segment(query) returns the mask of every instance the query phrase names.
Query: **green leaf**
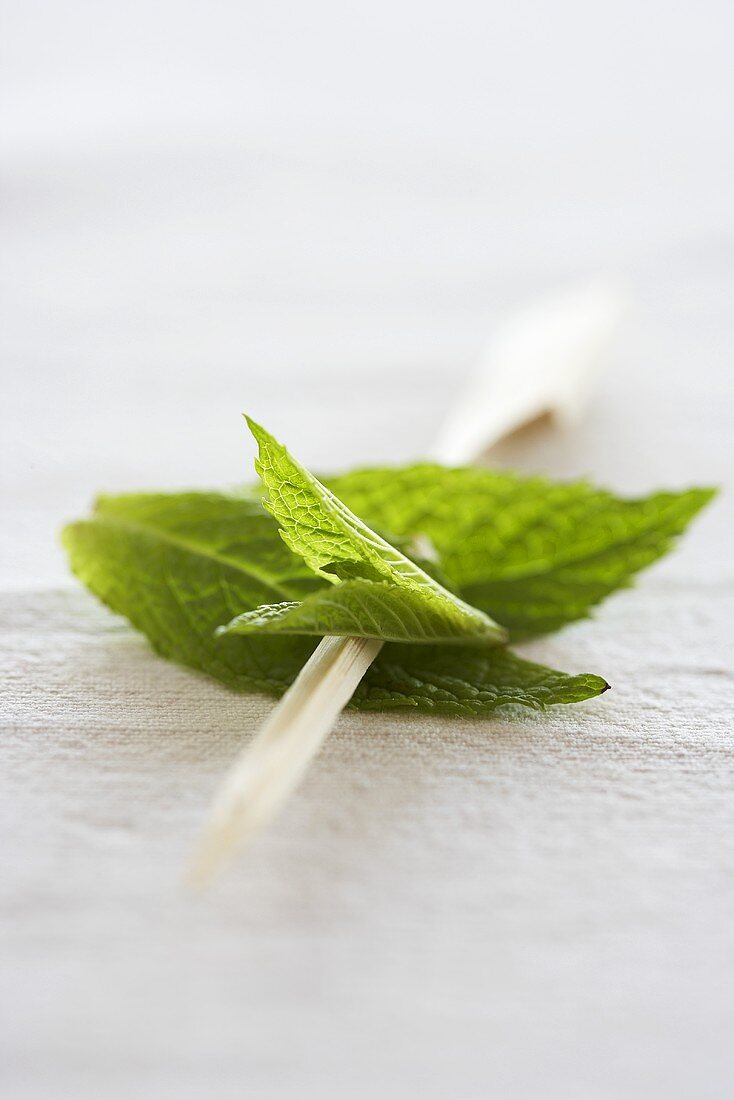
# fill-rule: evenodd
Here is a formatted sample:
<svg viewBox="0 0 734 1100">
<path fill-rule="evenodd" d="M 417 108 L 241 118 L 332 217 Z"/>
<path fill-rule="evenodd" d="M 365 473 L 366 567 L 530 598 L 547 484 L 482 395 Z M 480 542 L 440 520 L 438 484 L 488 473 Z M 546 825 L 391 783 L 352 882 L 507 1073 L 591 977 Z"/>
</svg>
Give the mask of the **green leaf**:
<svg viewBox="0 0 734 1100">
<path fill-rule="evenodd" d="M 304 596 L 320 583 L 278 536 L 277 528 L 258 502 L 212 493 L 176 494 L 144 494 L 99 498 L 92 519 L 68 525 L 62 536 L 74 572 L 98 598 L 144 633 L 159 654 L 210 674 L 233 688 L 281 693 L 293 680 L 315 646 L 307 639 L 214 637 L 215 628 L 242 610 L 269 601 Z"/>
<path fill-rule="evenodd" d="M 288 604 L 239 617 L 226 628 L 235 632 L 289 632 L 312 634 L 344 634 L 426 644 L 441 643 L 496 645 L 506 640 L 506 633 L 489 616 L 464 602 L 359 519 L 263 428 L 248 418 L 248 423 L 260 447 L 256 466 L 268 493 L 265 506 L 275 517 L 287 546 L 321 576 L 336 584 L 330 593 L 319 592 L 298 607 Z"/>
<path fill-rule="evenodd" d="M 390 645 L 384 648 L 357 690 L 352 702 L 362 709 L 375 710 L 402 707 L 438 713 L 477 717 L 486 716 L 499 707 L 512 704 L 542 710 L 551 705 L 577 702 L 602 694 L 610 685 L 599 676 L 588 674 L 572 676 L 525 660 L 503 646 L 489 649 Z"/>
<path fill-rule="evenodd" d="M 426 464 L 409 467 L 364 470 L 327 480 L 332 490 L 383 535 L 379 542 L 395 542 L 407 560 L 431 542 L 441 562 L 424 566 L 465 597 L 510 624 L 516 637 L 544 632 L 587 614 L 592 606 L 663 554 L 713 493 L 707 489 L 658 494 L 639 500 L 622 500 L 585 484 L 556 485 L 543 479 L 476 469 L 452 470 Z M 339 591 L 332 577 L 317 576 L 280 538 L 276 524 L 249 491 L 245 496 L 213 493 L 142 494 L 101 498 L 91 519 L 69 526 L 63 535 L 74 571 L 97 596 L 141 630 L 160 654 L 211 675 L 234 689 L 282 694 L 315 648 L 313 638 L 281 635 L 215 635 L 216 627 L 261 605 L 298 604 Z M 458 715 L 484 715 L 509 702 L 536 708 L 591 697 L 607 688 L 599 676 L 570 676 L 529 663 L 500 647 L 483 649 L 387 643 L 360 686 L 352 704 L 368 710 L 401 707 Z M 382 577 L 351 575 L 340 587 L 360 581 L 386 584 Z M 341 563 L 347 579 L 350 563 Z"/>
<path fill-rule="evenodd" d="M 692 519 L 716 491 L 700 487 L 681 492 L 661 492 L 639 499 L 623 499 L 582 482 L 554 483 L 543 478 L 471 468 L 449 469 L 429 463 L 400 468 L 371 468 L 326 480 L 331 490 L 370 524 L 405 537 L 425 534 L 436 548 L 442 567 L 461 597 L 505 625 L 514 640 L 547 633 L 588 615 L 592 608 L 617 588 L 628 586 L 636 573 L 665 554 Z"/>
<path fill-rule="evenodd" d="M 304 598 L 319 582 L 285 546 L 272 519 L 253 500 L 213 493 L 175 494 L 143 494 L 100 498 L 92 518 L 69 525 L 62 534 L 73 571 L 99 599 L 145 634 L 153 648 L 163 656 L 210 675 L 234 690 L 282 694 L 295 678 L 315 646 L 315 640 L 292 636 L 215 636 L 216 627 L 244 608 L 287 597 Z M 607 685 L 597 677 L 571 677 L 527 662 L 499 647 L 486 649 L 387 644 L 369 670 L 351 704 L 368 711 L 400 708 L 462 716 L 486 716 L 503 704 L 514 703 L 538 709 L 551 704 L 571 702 L 602 692 Z"/>
<path fill-rule="evenodd" d="M 467 634 L 463 617 L 449 617 L 443 609 L 428 601 L 421 589 L 358 578 L 334 586 L 330 585 L 308 596 L 301 602 L 288 601 L 265 605 L 244 613 L 218 629 L 217 634 L 293 634 L 321 636 L 327 635 L 368 637 L 390 641 L 430 644 L 466 645 L 477 641 L 476 633 Z M 496 644 L 497 636 L 490 635 L 491 644 Z M 484 641 L 486 636 L 480 633 L 479 640 Z"/>
</svg>

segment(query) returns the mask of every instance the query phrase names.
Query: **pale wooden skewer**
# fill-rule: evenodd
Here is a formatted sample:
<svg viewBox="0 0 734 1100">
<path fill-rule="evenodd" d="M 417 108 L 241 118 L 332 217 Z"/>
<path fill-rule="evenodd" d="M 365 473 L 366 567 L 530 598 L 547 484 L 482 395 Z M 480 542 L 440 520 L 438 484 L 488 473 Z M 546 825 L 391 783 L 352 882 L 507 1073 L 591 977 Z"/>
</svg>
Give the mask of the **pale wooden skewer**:
<svg viewBox="0 0 734 1100">
<path fill-rule="evenodd" d="M 563 420 L 579 413 L 589 369 L 611 334 L 619 316 L 619 296 L 607 287 L 589 286 L 557 296 L 517 315 L 500 331 L 465 394 L 446 423 L 434 449 L 435 460 L 450 464 L 470 464 L 506 435 L 545 413 Z M 299 782 L 308 765 L 382 647 L 382 641 L 355 637 L 324 637 L 254 739 L 240 754 L 217 793 L 200 845 L 195 853 L 188 876 L 191 885 L 203 886 L 250 837 L 268 823 Z"/>
</svg>

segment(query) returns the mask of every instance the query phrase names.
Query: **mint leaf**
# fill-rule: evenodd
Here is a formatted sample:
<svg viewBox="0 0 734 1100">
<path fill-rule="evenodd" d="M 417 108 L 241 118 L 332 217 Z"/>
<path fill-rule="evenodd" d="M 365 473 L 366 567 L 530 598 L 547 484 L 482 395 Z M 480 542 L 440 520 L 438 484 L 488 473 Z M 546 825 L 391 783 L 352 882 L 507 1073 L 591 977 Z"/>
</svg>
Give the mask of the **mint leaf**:
<svg viewBox="0 0 734 1100">
<path fill-rule="evenodd" d="M 263 428 L 248 418 L 248 423 L 260 447 L 256 466 L 268 493 L 265 506 L 277 520 L 285 544 L 319 575 L 336 584 L 330 592 L 319 592 L 298 606 L 288 603 L 236 618 L 226 629 L 235 632 L 290 632 L 321 635 L 342 634 L 421 643 L 497 644 L 507 639 L 504 631 L 489 616 L 465 603 L 359 519 Z"/>
<path fill-rule="evenodd" d="M 92 519 L 68 525 L 62 536 L 74 573 L 112 610 L 128 618 L 162 656 L 207 673 L 233 688 L 280 693 L 291 683 L 315 646 L 312 641 L 298 638 L 214 638 L 215 628 L 243 609 L 269 601 L 304 596 L 320 582 L 283 543 L 274 524 L 258 502 L 212 493 L 146 494 L 99 498 Z"/>
<path fill-rule="evenodd" d="M 315 639 L 286 636 L 215 636 L 216 628 L 243 608 L 281 599 L 284 593 L 294 600 L 307 595 L 318 581 L 285 546 L 273 521 L 254 500 L 214 493 L 142 494 L 99 498 L 92 518 L 68 525 L 62 536 L 74 572 L 100 600 L 146 635 L 153 649 L 162 656 L 208 674 L 234 690 L 282 694 L 291 684 L 315 647 Z M 499 647 L 485 650 L 387 644 L 368 672 L 351 703 L 361 709 L 378 710 L 399 708 L 461 716 L 485 716 L 508 702 L 536 708 L 598 695 L 607 686 L 599 677 L 574 677 L 529 663 Z"/>
<path fill-rule="evenodd" d="M 401 468 L 370 468 L 326 480 L 332 491 L 370 524 L 406 537 L 422 533 L 430 539 L 437 551 L 443 569 L 462 598 L 485 611 L 508 628 L 514 640 L 547 633 L 588 615 L 592 608 L 618 588 L 628 586 L 635 574 L 665 554 L 695 515 L 715 495 L 712 489 L 696 488 L 681 492 L 661 492 L 639 499 L 622 499 L 582 482 L 554 483 L 543 478 L 471 468 L 449 469 L 429 463 Z"/>
<path fill-rule="evenodd" d="M 435 601 L 428 601 L 422 589 L 363 579 L 355 579 L 321 589 L 300 602 L 290 601 L 265 605 L 244 613 L 218 629 L 217 634 L 294 634 L 318 636 L 331 635 L 370 637 L 389 641 L 425 644 L 497 644 L 500 634 L 474 630 L 474 623 L 470 621 L 471 634 L 467 631 L 466 617 L 462 612 L 451 616 Z"/>
<path fill-rule="evenodd" d="M 591 674 L 569 675 L 523 659 L 503 646 L 489 649 L 390 645 L 383 649 L 357 690 L 352 702 L 362 709 L 405 708 L 471 717 L 486 716 L 499 707 L 511 704 L 542 710 L 551 705 L 577 702 L 602 694 L 610 687 L 601 677 Z"/>
<path fill-rule="evenodd" d="M 665 552 L 693 516 L 714 495 L 707 489 L 658 494 L 638 500 L 622 500 L 583 483 L 558 485 L 543 479 L 476 469 L 451 470 L 424 464 L 405 468 L 364 470 L 328 480 L 328 486 L 381 535 L 359 523 L 322 535 L 294 527 L 299 553 L 294 553 L 280 537 L 276 523 L 253 496 L 212 493 L 144 494 L 100 498 L 91 519 L 68 526 L 63 536 L 74 571 L 100 599 L 146 634 L 155 651 L 214 677 L 236 690 L 282 693 L 295 678 L 316 644 L 313 638 L 282 635 L 215 634 L 216 628 L 232 619 L 286 604 L 271 616 L 310 615 L 311 600 L 327 601 L 351 585 L 372 592 L 371 586 L 393 587 L 394 572 L 410 577 L 418 554 L 440 558 L 417 571 L 439 578 L 438 582 L 511 626 L 516 637 L 542 633 L 586 615 L 591 607 Z M 351 701 L 362 709 L 408 708 L 457 715 L 484 715 L 509 702 L 537 708 L 587 698 L 608 687 L 598 676 L 569 676 L 525 661 L 501 647 L 484 648 L 387 643 Z M 341 549 L 318 560 L 319 576 L 300 557 L 304 547 L 318 556 L 336 536 Z M 386 631 L 385 607 L 380 608 L 381 630 Z M 338 615 L 351 613 L 348 604 L 341 603 Z M 391 542 L 394 556 L 382 557 Z"/>
</svg>

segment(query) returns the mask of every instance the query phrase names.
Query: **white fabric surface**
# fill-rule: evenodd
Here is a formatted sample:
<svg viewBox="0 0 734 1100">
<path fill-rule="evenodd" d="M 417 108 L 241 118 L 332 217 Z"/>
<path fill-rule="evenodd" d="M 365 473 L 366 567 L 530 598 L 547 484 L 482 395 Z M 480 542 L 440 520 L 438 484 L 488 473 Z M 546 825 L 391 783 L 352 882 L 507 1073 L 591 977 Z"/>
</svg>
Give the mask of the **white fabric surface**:
<svg viewBox="0 0 734 1100">
<path fill-rule="evenodd" d="M 540 716 L 518 713 L 487 723 L 346 714 L 285 814 L 211 894 L 192 900 L 181 887 L 181 866 L 222 772 L 272 704 L 238 695 L 153 657 L 142 640 L 69 581 L 55 532 L 101 489 L 229 484 L 249 475 L 251 452 L 237 414 L 250 410 L 317 468 L 412 458 L 426 451 L 443 411 L 503 308 L 574 277 L 608 271 L 630 287 L 630 316 L 587 419 L 564 436 L 514 440 L 496 460 L 563 476 L 587 475 L 625 492 L 731 480 L 733 289 L 731 5 L 638 4 L 374 5 L 360 15 L 340 5 L 87 5 L 9 5 L 0 136 L 5 154 L 2 254 L 3 522 L 0 532 L 0 645 L 3 660 L 0 1084 L 13 1100 L 372 1098 L 575 1100 L 725 1098 L 733 1091 L 734 865 L 731 500 L 718 499 L 671 557 L 585 622 L 526 650 L 564 669 L 601 672 L 614 686 L 602 699 Z"/>
</svg>

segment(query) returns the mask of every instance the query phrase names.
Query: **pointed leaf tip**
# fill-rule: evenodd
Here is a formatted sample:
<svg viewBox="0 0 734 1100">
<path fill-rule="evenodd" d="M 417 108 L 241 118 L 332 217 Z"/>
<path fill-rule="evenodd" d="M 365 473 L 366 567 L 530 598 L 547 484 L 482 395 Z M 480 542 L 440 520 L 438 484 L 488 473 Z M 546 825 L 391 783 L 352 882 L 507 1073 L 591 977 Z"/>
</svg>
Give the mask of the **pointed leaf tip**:
<svg viewBox="0 0 734 1100">
<path fill-rule="evenodd" d="M 261 438 L 268 435 L 264 428 L 248 414 L 243 412 L 242 415 L 245 420 L 248 427 L 254 437 L 259 440 Z"/>
</svg>

